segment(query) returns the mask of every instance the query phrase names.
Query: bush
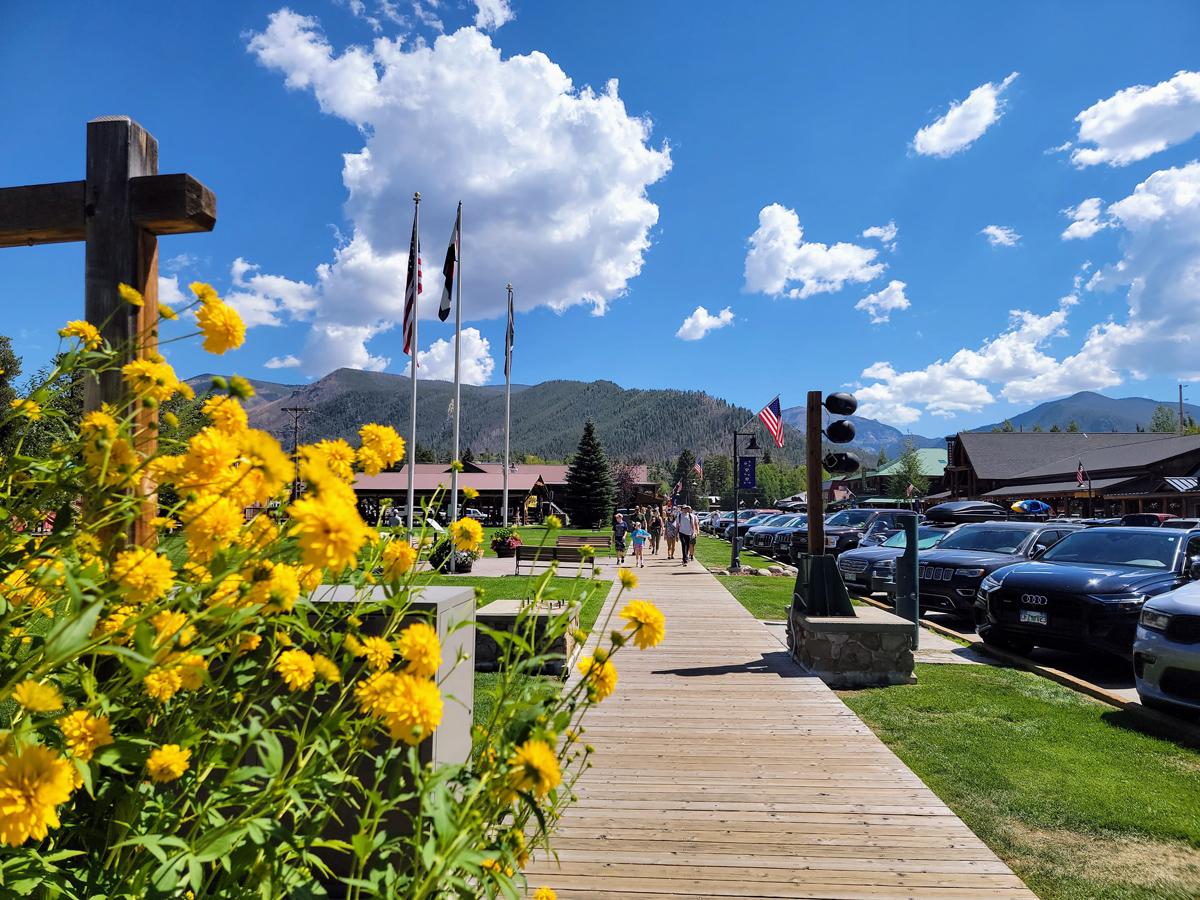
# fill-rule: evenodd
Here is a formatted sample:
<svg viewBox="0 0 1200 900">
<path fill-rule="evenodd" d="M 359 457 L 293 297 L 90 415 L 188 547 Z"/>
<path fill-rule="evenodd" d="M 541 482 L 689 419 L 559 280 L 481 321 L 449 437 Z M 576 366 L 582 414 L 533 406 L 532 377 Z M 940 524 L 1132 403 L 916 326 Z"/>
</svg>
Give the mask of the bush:
<svg viewBox="0 0 1200 900">
<path fill-rule="evenodd" d="M 428 560 L 431 567 L 438 571 L 449 572 L 449 560 L 453 543 L 450 538 L 441 538 L 433 545 L 428 554 Z M 455 555 L 455 571 L 459 573 L 466 573 L 472 570 L 474 561 L 479 558 L 479 552 L 475 550 L 456 550 Z"/>
<path fill-rule="evenodd" d="M 490 544 L 493 551 L 514 550 L 523 543 L 518 530 L 513 527 L 501 527 L 494 531 Z"/>
<path fill-rule="evenodd" d="M 460 765 L 422 766 L 419 746 L 441 725 L 440 675 L 464 660 L 443 660 L 436 630 L 411 618 L 411 596 L 421 585 L 411 534 L 385 541 L 359 517 L 351 484 L 356 471 L 377 472 L 401 460 L 405 444 L 390 427 L 364 425 L 358 447 L 328 439 L 299 449 L 304 496 L 286 504 L 294 466 L 273 437 L 249 427 L 241 400 L 253 393 L 245 379 L 214 379 L 215 394 L 202 404 L 206 424 L 183 442 L 164 437 L 153 447 L 153 410 L 190 390 L 152 348 L 110 347 L 89 323 L 75 322 L 60 331 L 68 346 L 38 389 L 0 411 L 0 428 L 51 418 L 60 437 L 47 452 L 27 456 L 19 440 L 0 466 L 0 590 L 0 894 L 48 897 L 309 897 L 329 892 L 358 897 L 517 896 L 529 844 L 545 846 L 591 750 L 574 741 L 582 714 L 611 693 L 616 676 L 609 657 L 626 642 L 646 647 L 662 638 L 661 615 L 636 600 L 624 610 L 625 630 L 583 661 L 582 678 L 557 692 L 535 691 L 526 679 L 505 677 L 489 721 L 475 724 L 473 759 Z M 240 345 L 244 331 L 236 314 L 206 285 L 196 284 L 197 316 L 206 349 L 219 353 Z M 127 402 L 72 418 L 61 411 L 57 393 L 100 373 L 114 373 L 126 387 Z M 503 648 L 513 672 L 538 670 L 551 658 L 534 642 L 531 619 Z M 171 486 L 178 498 L 153 521 L 162 542 L 135 530 L 156 483 Z M 483 537 L 477 523 L 450 523 L 457 550 L 475 554 Z M 353 603 L 321 603 L 320 586 L 335 580 L 355 588 Z M 264 514 L 245 522 L 243 510 L 284 502 L 280 523 Z M 574 600 L 584 600 L 595 585 L 580 577 Z M 548 641 L 568 627 L 565 613 L 550 625 Z M 131 303 L 142 297 L 122 286 Z"/>
</svg>

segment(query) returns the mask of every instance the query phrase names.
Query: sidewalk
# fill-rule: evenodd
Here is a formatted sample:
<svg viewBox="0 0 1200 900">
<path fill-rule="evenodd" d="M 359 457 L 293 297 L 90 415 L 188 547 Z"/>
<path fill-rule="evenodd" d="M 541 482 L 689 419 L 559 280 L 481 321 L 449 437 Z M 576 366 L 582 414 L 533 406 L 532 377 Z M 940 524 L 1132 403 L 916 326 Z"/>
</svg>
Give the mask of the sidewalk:
<svg viewBox="0 0 1200 900">
<path fill-rule="evenodd" d="M 537 853 L 528 873 L 530 886 L 549 885 L 563 898 L 819 897 L 824 898 L 1034 898 L 1019 880 L 822 682 L 793 665 L 775 638 L 696 562 L 687 568 L 655 557 L 637 573 L 641 583 L 634 596 L 653 600 L 667 616 L 667 639 L 657 648 L 618 654 L 618 691 L 588 716 L 585 739 L 596 747 L 593 766 L 577 785 L 579 802 L 567 811 L 552 841 L 560 861 Z"/>
</svg>

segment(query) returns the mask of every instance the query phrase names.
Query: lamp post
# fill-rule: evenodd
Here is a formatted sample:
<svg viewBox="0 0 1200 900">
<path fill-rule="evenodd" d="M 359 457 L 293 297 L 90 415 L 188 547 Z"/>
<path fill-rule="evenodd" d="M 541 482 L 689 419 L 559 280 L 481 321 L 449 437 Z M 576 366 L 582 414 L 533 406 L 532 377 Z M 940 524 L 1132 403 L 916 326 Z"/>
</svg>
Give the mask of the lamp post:
<svg viewBox="0 0 1200 900">
<path fill-rule="evenodd" d="M 738 450 L 738 437 L 749 437 L 750 441 L 745 449 L 748 455 L 757 456 L 760 450 L 754 432 L 742 432 L 735 430 L 733 434 L 734 515 L 730 571 L 740 571 L 740 537 L 738 527 L 740 520 L 739 493 L 740 473 Z"/>
</svg>

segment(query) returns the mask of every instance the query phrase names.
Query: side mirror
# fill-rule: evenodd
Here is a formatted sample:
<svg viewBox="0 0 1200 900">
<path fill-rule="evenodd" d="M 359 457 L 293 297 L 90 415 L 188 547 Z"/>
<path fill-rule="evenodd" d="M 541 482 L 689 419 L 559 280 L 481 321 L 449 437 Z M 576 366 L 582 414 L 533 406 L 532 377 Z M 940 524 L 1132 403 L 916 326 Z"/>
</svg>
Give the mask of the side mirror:
<svg viewBox="0 0 1200 900">
<path fill-rule="evenodd" d="M 1200 580 L 1200 556 L 1191 559 L 1188 569 L 1188 577 L 1192 580 Z"/>
<path fill-rule="evenodd" d="M 1039 543 L 1035 545 L 1031 557 L 1033 559 L 1038 559 L 1048 550 L 1050 545 Z"/>
</svg>

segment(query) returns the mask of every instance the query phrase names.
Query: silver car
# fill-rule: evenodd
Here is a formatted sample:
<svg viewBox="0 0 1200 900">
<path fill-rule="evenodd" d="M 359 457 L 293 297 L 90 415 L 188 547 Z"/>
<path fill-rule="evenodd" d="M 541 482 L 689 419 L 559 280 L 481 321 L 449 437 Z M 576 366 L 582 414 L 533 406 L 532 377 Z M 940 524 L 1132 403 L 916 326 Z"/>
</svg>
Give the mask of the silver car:
<svg viewBox="0 0 1200 900">
<path fill-rule="evenodd" d="M 1145 706 L 1170 710 L 1200 713 L 1200 580 L 1146 601 L 1141 612 L 1133 650 L 1134 669 L 1138 694 Z"/>
</svg>

